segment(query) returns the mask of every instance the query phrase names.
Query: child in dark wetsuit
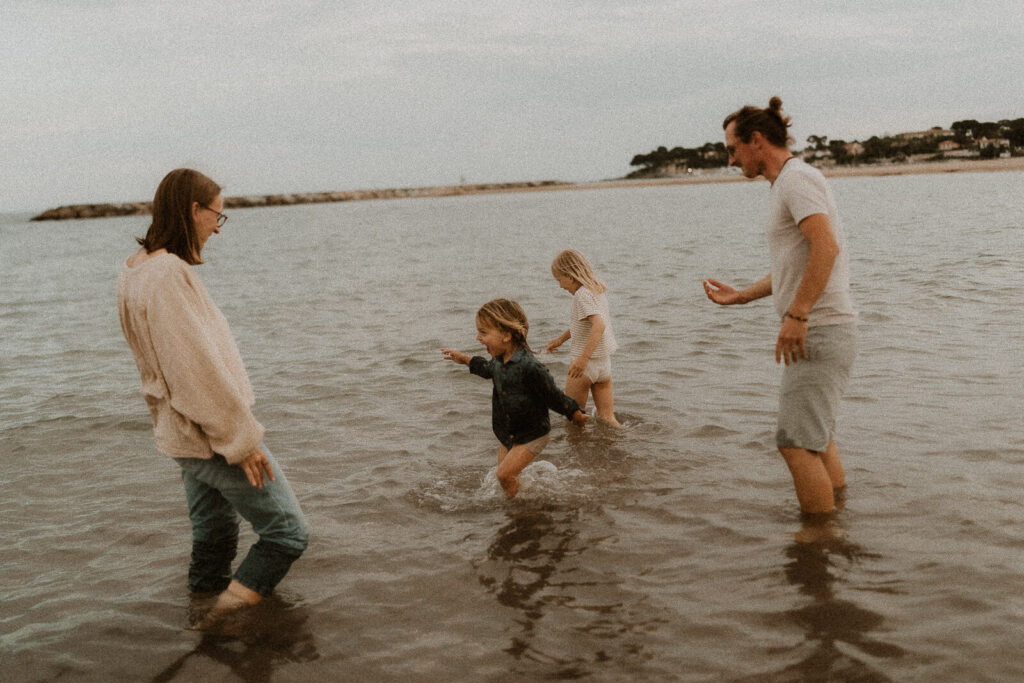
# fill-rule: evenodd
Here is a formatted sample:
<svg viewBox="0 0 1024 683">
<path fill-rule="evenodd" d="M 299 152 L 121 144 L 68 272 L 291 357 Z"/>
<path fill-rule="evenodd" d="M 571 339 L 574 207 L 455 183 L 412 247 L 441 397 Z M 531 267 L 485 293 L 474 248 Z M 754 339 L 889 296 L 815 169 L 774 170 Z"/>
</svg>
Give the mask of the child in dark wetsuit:
<svg viewBox="0 0 1024 683">
<path fill-rule="evenodd" d="M 492 428 L 501 445 L 499 449 L 497 478 L 507 496 L 513 498 L 519 490 L 519 474 L 547 445 L 550 429 L 549 409 L 560 413 L 580 426 L 589 418 L 581 411 L 577 402 L 558 389 L 547 368 L 535 358 L 526 341 L 529 326 L 524 312 L 517 302 L 506 299 L 495 299 L 482 306 L 476 315 L 477 338 L 485 347 L 491 359 L 480 356 L 471 357 L 453 349 L 441 349 L 444 358 L 460 364 L 468 365 L 471 373 L 493 381 L 492 404 Z"/>
</svg>

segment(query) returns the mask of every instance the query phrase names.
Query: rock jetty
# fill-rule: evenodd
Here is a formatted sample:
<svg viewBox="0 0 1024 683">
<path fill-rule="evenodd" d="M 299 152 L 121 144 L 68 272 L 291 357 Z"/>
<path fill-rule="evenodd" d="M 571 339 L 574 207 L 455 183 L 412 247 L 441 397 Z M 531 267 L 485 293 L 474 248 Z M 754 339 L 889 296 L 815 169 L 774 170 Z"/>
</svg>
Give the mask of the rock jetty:
<svg viewBox="0 0 1024 683">
<path fill-rule="evenodd" d="M 225 209 L 278 206 L 383 199 L 455 196 L 460 195 L 546 189 L 560 189 L 570 187 L 572 183 L 550 181 L 539 181 L 388 189 L 379 189 L 331 192 L 229 197 L 224 199 Z M 135 202 L 131 203 L 67 205 L 48 210 L 30 219 L 34 221 L 59 220 L 141 215 L 149 215 L 152 210 L 152 202 Z"/>
</svg>

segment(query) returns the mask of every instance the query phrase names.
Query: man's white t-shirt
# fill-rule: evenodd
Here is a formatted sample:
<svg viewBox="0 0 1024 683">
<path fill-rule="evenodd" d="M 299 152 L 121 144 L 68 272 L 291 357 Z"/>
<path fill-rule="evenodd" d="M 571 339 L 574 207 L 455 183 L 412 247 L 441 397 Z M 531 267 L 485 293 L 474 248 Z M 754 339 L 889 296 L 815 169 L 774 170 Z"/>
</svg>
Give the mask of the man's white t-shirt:
<svg viewBox="0 0 1024 683">
<path fill-rule="evenodd" d="M 831 190 L 821 172 L 799 159 L 791 158 L 783 167 L 770 189 L 770 208 L 766 232 L 770 250 L 772 292 L 776 310 L 781 318 L 789 310 L 805 272 L 810 248 L 810 244 L 799 229 L 799 223 L 810 215 L 826 214 L 840 251 L 836 259 L 827 285 L 809 313 L 809 326 L 850 323 L 856 319 L 856 312 L 850 291 L 849 263 L 845 236 Z"/>
</svg>

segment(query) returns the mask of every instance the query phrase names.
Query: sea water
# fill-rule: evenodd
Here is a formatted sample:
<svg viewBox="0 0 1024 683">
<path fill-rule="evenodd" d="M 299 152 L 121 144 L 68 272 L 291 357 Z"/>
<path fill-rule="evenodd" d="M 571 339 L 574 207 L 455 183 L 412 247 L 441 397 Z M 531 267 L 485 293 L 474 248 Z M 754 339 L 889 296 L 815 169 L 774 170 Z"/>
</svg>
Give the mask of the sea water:
<svg viewBox="0 0 1024 683">
<path fill-rule="evenodd" d="M 1022 576 L 1024 537 L 1023 173 L 844 178 L 832 181 L 848 237 L 854 294 L 859 310 L 859 355 L 840 414 L 839 441 L 850 484 L 833 525 L 820 529 L 801 520 L 788 474 L 772 443 L 779 368 L 772 358 L 778 322 L 769 301 L 722 309 L 704 298 L 702 277 L 746 285 L 767 274 L 764 182 L 518 193 L 239 210 L 207 247 L 198 273 L 230 321 L 257 394 L 256 413 L 310 520 L 312 544 L 273 596 L 247 615 L 240 637 L 226 639 L 187 631 L 189 528 L 178 468 L 156 451 L 136 369 L 118 326 L 114 289 L 117 273 L 148 225 L 141 217 L 43 223 L 6 215 L 0 225 L 0 665 L 5 680 L 503 681 L 580 679 L 597 681 L 1014 680 L 1024 676 Z M 494 480 L 498 444 L 490 430 L 490 383 L 441 358 L 441 345 L 481 354 L 473 319 L 479 305 L 498 295 L 518 299 L 530 317 L 530 342 L 538 351 L 567 327 L 570 299 L 549 274 L 550 260 L 566 246 L 583 251 L 607 285 L 619 348 L 613 370 L 619 432 L 595 423 L 578 430 L 553 413 L 551 444 L 523 476 L 522 493 L 508 502 Z M 561 385 L 568 369 L 565 352 L 539 355 Z"/>
</svg>

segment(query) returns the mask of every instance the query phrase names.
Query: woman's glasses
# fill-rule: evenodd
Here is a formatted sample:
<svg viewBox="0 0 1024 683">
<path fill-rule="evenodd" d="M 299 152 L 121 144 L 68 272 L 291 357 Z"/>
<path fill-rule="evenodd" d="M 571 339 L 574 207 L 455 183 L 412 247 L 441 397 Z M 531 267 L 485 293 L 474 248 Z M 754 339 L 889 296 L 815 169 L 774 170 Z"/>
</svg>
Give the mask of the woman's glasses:
<svg viewBox="0 0 1024 683">
<path fill-rule="evenodd" d="M 217 226 L 218 228 L 222 227 L 228 218 L 226 215 L 209 207 L 210 206 L 200 205 L 204 208 L 217 214 Z"/>
</svg>

